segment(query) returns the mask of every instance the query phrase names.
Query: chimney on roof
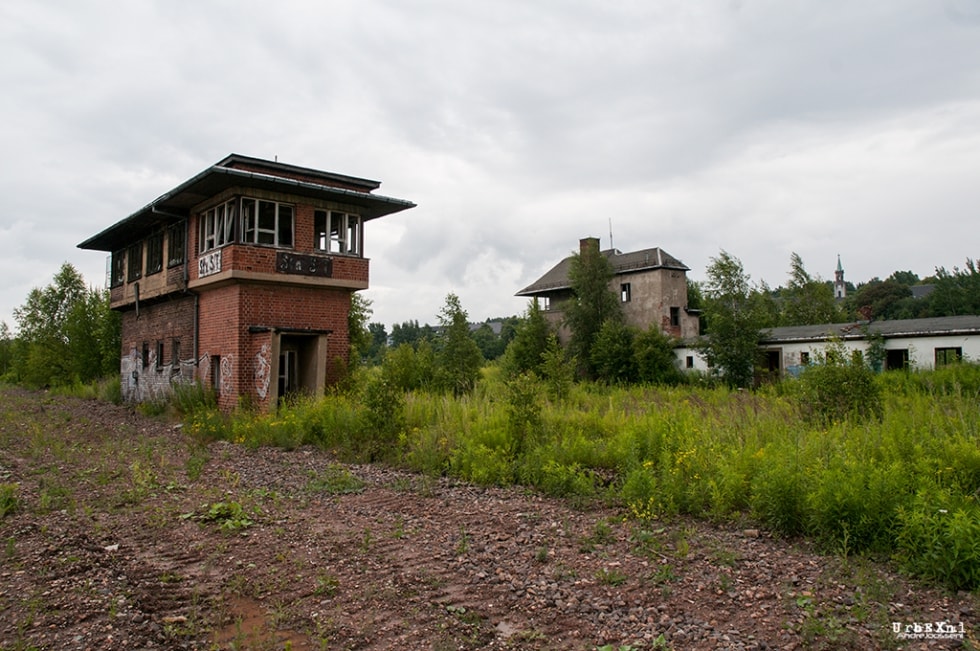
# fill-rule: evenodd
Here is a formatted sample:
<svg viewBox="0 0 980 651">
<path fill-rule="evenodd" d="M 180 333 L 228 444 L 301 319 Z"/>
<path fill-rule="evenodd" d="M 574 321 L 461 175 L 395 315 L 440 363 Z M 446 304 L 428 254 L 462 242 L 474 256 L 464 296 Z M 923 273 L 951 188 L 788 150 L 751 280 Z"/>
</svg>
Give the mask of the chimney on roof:
<svg viewBox="0 0 980 651">
<path fill-rule="evenodd" d="M 599 253 L 599 238 L 589 237 L 580 239 L 580 255 L 584 256 L 588 252 L 592 252 Z"/>
</svg>

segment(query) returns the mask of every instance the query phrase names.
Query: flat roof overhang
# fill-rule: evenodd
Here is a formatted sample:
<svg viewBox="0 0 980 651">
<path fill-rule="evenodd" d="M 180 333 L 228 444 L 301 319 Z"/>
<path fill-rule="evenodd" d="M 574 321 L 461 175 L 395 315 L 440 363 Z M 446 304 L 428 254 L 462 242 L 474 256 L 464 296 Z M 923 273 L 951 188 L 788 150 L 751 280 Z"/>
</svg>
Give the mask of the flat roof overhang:
<svg viewBox="0 0 980 651">
<path fill-rule="evenodd" d="M 134 230 L 142 232 L 155 230 L 187 218 L 194 206 L 230 188 L 237 187 L 285 193 L 302 197 L 346 203 L 358 207 L 363 218 L 369 220 L 411 208 L 417 205 L 410 201 L 316 183 L 216 165 L 207 169 L 173 189 L 124 219 L 79 244 L 77 248 L 112 252 L 132 243 Z"/>
</svg>

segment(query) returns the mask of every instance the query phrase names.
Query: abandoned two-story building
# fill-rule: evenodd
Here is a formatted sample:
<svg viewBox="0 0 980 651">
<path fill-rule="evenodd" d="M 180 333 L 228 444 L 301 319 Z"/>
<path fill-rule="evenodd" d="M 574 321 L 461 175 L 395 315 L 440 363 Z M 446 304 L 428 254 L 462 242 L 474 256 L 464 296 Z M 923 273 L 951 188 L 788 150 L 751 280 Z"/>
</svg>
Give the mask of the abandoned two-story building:
<svg viewBox="0 0 980 651">
<path fill-rule="evenodd" d="M 285 396 L 297 392 L 318 393 L 344 373 L 349 353 L 348 316 L 353 292 L 368 288 L 369 262 L 365 255 L 364 225 L 370 220 L 414 207 L 412 202 L 374 194 L 380 182 L 233 154 L 194 176 L 117 223 L 79 244 L 79 248 L 106 251 L 112 255 L 108 266 L 111 307 L 122 314 L 122 390 L 126 400 L 142 401 L 166 395 L 175 383 L 202 382 L 214 388 L 222 410 L 232 409 L 242 398 L 265 410 Z"/>
<path fill-rule="evenodd" d="M 620 297 L 626 324 L 645 329 L 656 324 L 665 334 L 682 339 L 697 337 L 699 330 L 699 317 L 696 311 L 688 310 L 686 274 L 689 268 L 659 247 L 624 253 L 616 249 L 599 250 L 599 239 L 589 237 L 580 240 L 579 256 L 589 253 L 604 255 L 609 261 L 615 275 L 610 282 L 610 290 Z M 564 322 L 564 304 L 574 297 L 569 273 L 573 256 L 567 256 L 535 282 L 519 291 L 516 295 L 537 298 L 546 318 L 564 344 L 571 334 Z"/>
</svg>

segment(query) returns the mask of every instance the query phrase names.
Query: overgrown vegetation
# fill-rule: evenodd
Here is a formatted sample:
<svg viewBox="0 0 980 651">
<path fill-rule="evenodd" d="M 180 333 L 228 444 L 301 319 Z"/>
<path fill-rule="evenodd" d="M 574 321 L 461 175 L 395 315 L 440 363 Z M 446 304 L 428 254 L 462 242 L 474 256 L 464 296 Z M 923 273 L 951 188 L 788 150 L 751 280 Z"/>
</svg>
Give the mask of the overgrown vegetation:
<svg viewBox="0 0 980 651">
<path fill-rule="evenodd" d="M 980 391 L 980 365 L 959 364 L 928 372 L 874 375 L 858 360 L 831 355 L 795 380 L 751 393 L 727 388 L 602 386 L 588 383 L 569 385 L 566 395 L 556 397 L 546 381 L 533 372 L 510 377 L 489 366 L 470 393 L 457 396 L 441 392 L 394 389 L 382 370 L 364 369 L 353 391 L 291 404 L 273 415 L 220 416 L 206 407 L 190 416 L 190 430 L 251 445 L 312 443 L 334 450 L 343 460 L 377 460 L 430 475 L 452 475 L 481 484 L 524 484 L 548 494 L 581 500 L 600 499 L 621 505 L 626 516 L 644 523 L 683 514 L 723 521 L 754 522 L 782 536 L 810 536 L 831 553 L 886 555 L 910 572 L 956 588 L 980 588 L 980 548 L 976 544 L 980 530 L 980 416 L 975 407 Z"/>
</svg>

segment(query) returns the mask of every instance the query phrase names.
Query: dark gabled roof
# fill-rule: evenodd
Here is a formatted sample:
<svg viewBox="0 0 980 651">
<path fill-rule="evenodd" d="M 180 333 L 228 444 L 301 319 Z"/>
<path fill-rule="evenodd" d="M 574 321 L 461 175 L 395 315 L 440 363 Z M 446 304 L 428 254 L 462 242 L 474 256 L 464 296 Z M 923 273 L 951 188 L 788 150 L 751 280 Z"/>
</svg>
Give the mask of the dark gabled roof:
<svg viewBox="0 0 980 651">
<path fill-rule="evenodd" d="M 367 220 L 414 207 L 412 202 L 370 193 L 380 186 L 380 182 L 232 154 L 166 193 L 124 219 L 79 244 L 78 248 L 106 251 L 114 251 L 132 242 L 134 233 L 148 232 L 165 225 L 174 223 L 189 216 L 191 208 L 229 188 L 238 186 L 252 189 L 285 192 L 303 197 L 336 201 L 357 206 L 362 217 Z"/>
<path fill-rule="evenodd" d="M 602 250 L 601 254 L 608 258 L 616 275 L 656 269 L 672 269 L 686 272 L 690 269 L 676 258 L 659 248 L 651 248 L 633 252 L 624 253 L 616 249 Z M 570 266 L 573 255 L 565 258 L 535 282 L 516 293 L 516 296 L 532 296 L 571 288 L 569 274 Z"/>
<path fill-rule="evenodd" d="M 761 341 L 762 345 L 785 343 L 820 342 L 834 337 L 842 339 L 863 339 L 869 331 L 888 338 L 909 337 L 918 337 L 942 335 L 980 335 L 980 315 L 963 315 L 959 316 L 896 320 L 864 321 L 839 324 L 832 324 L 780 327 L 764 331 Z"/>
</svg>

